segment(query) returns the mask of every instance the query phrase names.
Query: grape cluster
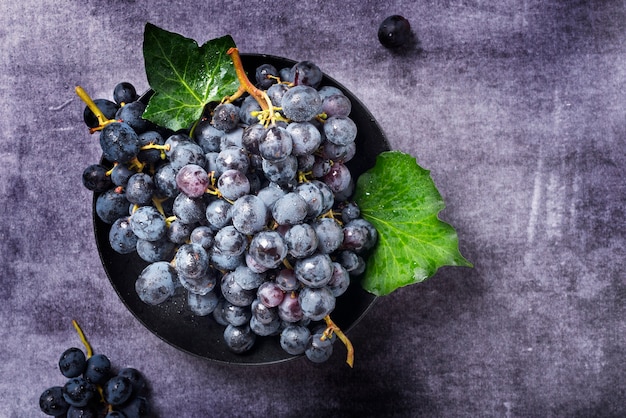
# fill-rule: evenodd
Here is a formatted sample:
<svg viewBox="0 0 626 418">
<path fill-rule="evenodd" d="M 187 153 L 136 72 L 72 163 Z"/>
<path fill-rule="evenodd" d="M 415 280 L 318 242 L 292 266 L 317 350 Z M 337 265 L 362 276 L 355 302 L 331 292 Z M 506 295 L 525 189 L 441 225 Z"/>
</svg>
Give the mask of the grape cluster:
<svg viewBox="0 0 626 418">
<path fill-rule="evenodd" d="M 53 386 L 47 389 L 41 394 L 39 402 L 41 411 L 47 415 L 66 418 L 139 418 L 149 416 L 150 406 L 147 396 L 147 384 L 143 375 L 136 368 L 128 367 L 115 371 L 108 357 L 102 354 L 95 354 L 87 356 L 81 349 L 73 347 L 64 351 L 58 362 L 59 368 L 62 374 L 67 380 L 63 386 Z"/>
<path fill-rule="evenodd" d="M 305 354 L 314 363 L 329 359 L 338 329 L 330 319 L 337 298 L 346 291 L 352 278 L 365 270 L 365 253 L 377 243 L 377 231 L 361 216 L 358 205 L 350 200 L 355 185 L 347 163 L 356 153 L 357 126 L 350 117 L 351 101 L 335 86 L 322 86 L 323 74 L 314 62 L 302 61 L 280 70 L 269 64 L 260 65 L 254 73 L 255 87 L 273 104 L 269 109 L 253 94 L 244 94 L 238 99 L 208 106 L 202 119 L 189 129 L 173 132 L 142 119 L 144 105 L 128 82 L 115 88 L 114 101 L 96 100 L 112 120 L 99 127 L 88 107 L 85 111 L 85 123 L 99 132 L 104 161 L 90 166 L 83 173 L 83 185 L 98 193 L 94 209 L 101 220 L 111 225 L 109 239 L 111 247 L 122 255 L 135 252 L 148 264 L 136 280 L 135 287 L 141 301 L 151 305 L 162 304 L 178 292 L 186 292 L 187 307 L 196 315 L 210 315 L 224 327 L 224 339 L 229 349 L 238 354 L 251 350 L 257 336 L 277 336 L 283 349 L 291 355 Z M 118 91 L 125 91 L 125 98 L 118 97 Z"/>
</svg>

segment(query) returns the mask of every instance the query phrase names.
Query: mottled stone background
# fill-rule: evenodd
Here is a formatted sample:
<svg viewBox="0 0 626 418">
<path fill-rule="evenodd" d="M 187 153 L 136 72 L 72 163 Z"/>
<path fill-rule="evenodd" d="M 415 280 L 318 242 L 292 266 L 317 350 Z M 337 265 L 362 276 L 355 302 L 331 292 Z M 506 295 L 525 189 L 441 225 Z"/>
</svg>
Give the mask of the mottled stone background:
<svg viewBox="0 0 626 418">
<path fill-rule="evenodd" d="M 79 343 L 70 322 L 78 318 L 95 346 L 119 364 L 136 366 L 150 378 L 157 417 L 334 416 L 338 417 L 411 416 L 446 417 L 626 417 L 625 237 L 626 45 L 626 7 L 623 1 L 502 0 L 498 1 L 246 1 L 20 1 L 0 4 L 0 203 L 3 215 L 0 224 L 0 394 L 0 418 L 39 417 L 38 396 L 46 387 L 64 382 L 55 364 L 62 350 Z M 358 353 L 353 371 L 346 367 L 340 348 L 328 363 L 317 367 L 304 360 L 272 367 L 240 368 L 211 363 L 182 353 L 150 333 L 126 310 L 109 283 L 99 259 L 92 232 L 91 195 L 79 184 L 83 167 L 99 160 L 99 148 L 80 122 L 83 106 L 72 92 L 78 83 L 95 97 L 109 97 L 117 81 L 131 81 L 141 90 L 147 88 L 140 49 L 145 21 L 203 42 L 230 33 L 242 52 L 257 52 L 317 61 L 324 71 L 353 91 L 378 119 L 394 148 L 413 154 L 431 173 L 448 206 L 441 216 L 457 228 L 461 251 L 476 267 L 442 269 L 430 280 L 384 297 L 350 335 Z M 411 20 L 422 50 L 394 55 L 377 44 L 376 30 L 383 17 L 399 12 Z"/>
</svg>

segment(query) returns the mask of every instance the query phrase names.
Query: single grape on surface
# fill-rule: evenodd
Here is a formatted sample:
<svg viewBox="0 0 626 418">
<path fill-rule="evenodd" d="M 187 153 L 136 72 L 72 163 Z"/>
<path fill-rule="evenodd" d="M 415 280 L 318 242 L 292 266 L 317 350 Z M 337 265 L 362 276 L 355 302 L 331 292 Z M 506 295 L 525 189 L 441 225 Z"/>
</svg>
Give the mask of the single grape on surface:
<svg viewBox="0 0 626 418">
<path fill-rule="evenodd" d="M 411 38 L 411 26 L 408 20 L 404 17 L 400 15 L 393 15 L 384 19 L 380 25 L 378 31 L 378 39 L 383 46 L 387 48 L 397 48 L 407 44 Z"/>
</svg>

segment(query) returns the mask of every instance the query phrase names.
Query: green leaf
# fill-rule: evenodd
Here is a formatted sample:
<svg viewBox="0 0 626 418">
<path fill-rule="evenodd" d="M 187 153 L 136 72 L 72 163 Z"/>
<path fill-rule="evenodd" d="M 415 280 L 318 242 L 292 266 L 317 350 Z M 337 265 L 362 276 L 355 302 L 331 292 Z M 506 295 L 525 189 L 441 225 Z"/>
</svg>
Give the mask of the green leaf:
<svg viewBox="0 0 626 418">
<path fill-rule="evenodd" d="M 458 237 L 453 227 L 438 218 L 438 214 L 445 205 L 428 171 L 419 166 L 413 156 L 397 151 L 388 151 L 379 155 L 374 167 L 359 177 L 354 198 L 361 210 L 362 216 L 377 228 L 379 238 L 378 243 L 367 260 L 367 268 L 362 284 L 365 290 L 378 295 L 386 295 L 403 286 L 421 282 L 434 275 L 438 268 L 445 265 L 458 266 L 472 266 L 458 251 Z"/>
<path fill-rule="evenodd" d="M 196 41 L 162 29 L 148 22 L 145 27 L 143 49 L 146 74 L 150 86 L 155 93 L 150 99 L 143 117 L 155 123 L 173 130 L 188 128 L 201 117 L 205 105 L 210 102 L 218 101 L 236 91 L 239 85 L 232 61 L 226 52 L 236 45 L 230 36 L 213 39 L 199 47 Z"/>
</svg>

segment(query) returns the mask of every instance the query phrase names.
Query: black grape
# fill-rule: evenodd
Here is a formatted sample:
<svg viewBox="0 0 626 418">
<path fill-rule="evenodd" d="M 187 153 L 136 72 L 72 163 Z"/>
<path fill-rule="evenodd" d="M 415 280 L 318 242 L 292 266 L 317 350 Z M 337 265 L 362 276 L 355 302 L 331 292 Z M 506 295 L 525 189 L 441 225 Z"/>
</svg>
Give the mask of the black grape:
<svg viewBox="0 0 626 418">
<path fill-rule="evenodd" d="M 137 134 L 131 126 L 122 122 L 113 122 L 106 125 L 102 130 L 100 134 L 100 144 L 103 152 L 103 156 L 108 160 L 113 162 L 124 163 L 128 162 L 138 155 L 140 148 L 140 142 Z"/>
<path fill-rule="evenodd" d="M 94 99 L 94 102 L 96 105 L 107 119 L 114 119 L 117 112 L 119 108 L 119 105 L 109 100 L 105 99 Z M 86 125 L 90 128 L 94 128 L 98 126 L 100 122 L 92 111 L 86 106 L 83 113 L 83 118 Z"/>
<path fill-rule="evenodd" d="M 279 72 L 273 65 L 269 64 L 264 64 L 256 68 L 255 75 L 256 82 L 258 87 L 264 90 L 266 90 L 278 81 L 274 78 L 279 76 Z"/>
<path fill-rule="evenodd" d="M 310 61 L 300 61 L 293 66 L 291 70 L 292 77 L 294 85 L 304 85 L 309 86 L 316 88 L 320 85 L 323 75 L 321 69 L 314 63 Z"/>
<path fill-rule="evenodd" d="M 124 105 L 118 110 L 115 116 L 115 119 L 126 123 L 134 129 L 137 134 L 141 134 L 153 128 L 153 125 L 147 120 L 142 117 L 143 114 L 146 108 L 145 104 L 139 101 L 135 101 Z"/>
<path fill-rule="evenodd" d="M 85 169 L 82 176 L 83 184 L 87 189 L 96 192 L 103 192 L 110 188 L 112 183 L 111 178 L 107 173 L 108 169 L 100 164 L 92 164 Z"/>
<path fill-rule="evenodd" d="M 119 82 L 115 87 L 113 93 L 113 97 L 116 103 L 120 105 L 124 103 L 130 103 L 136 101 L 138 97 L 135 87 L 131 83 L 127 82 Z"/>
<path fill-rule="evenodd" d="M 408 43 L 411 38 L 411 27 L 409 21 L 401 15 L 392 15 L 383 20 L 378 29 L 378 39 L 383 46 L 387 48 L 395 48 L 400 47 Z"/>
</svg>

